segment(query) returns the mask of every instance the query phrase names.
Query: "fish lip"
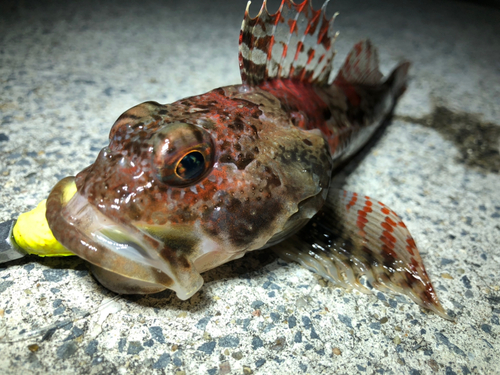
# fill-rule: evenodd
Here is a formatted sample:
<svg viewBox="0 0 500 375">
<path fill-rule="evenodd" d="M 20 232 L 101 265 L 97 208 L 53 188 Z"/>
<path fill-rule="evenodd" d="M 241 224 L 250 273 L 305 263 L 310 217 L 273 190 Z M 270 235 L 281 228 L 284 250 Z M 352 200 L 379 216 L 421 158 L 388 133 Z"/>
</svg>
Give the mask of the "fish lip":
<svg viewBox="0 0 500 375">
<path fill-rule="evenodd" d="M 96 266 L 119 276 L 121 280 L 127 280 L 133 285 L 135 279 L 137 285 L 133 288 L 119 288 L 109 283 L 99 281 L 111 290 L 122 293 L 126 290 L 134 290 L 130 293 L 150 293 L 163 290 L 168 288 L 174 290 L 180 299 L 188 299 L 202 286 L 203 280 L 190 260 L 186 258 L 181 259 L 174 249 L 133 225 L 118 222 L 105 215 L 94 206 L 78 191 L 70 198 L 64 193 L 75 186 L 75 177 L 67 177 L 59 182 L 52 190 L 47 200 L 47 208 L 46 215 L 49 226 L 56 239 L 75 254 Z M 136 286 L 142 282 L 156 285 L 156 291 L 142 290 Z M 120 237 L 128 240 L 121 242 L 116 239 Z"/>
</svg>

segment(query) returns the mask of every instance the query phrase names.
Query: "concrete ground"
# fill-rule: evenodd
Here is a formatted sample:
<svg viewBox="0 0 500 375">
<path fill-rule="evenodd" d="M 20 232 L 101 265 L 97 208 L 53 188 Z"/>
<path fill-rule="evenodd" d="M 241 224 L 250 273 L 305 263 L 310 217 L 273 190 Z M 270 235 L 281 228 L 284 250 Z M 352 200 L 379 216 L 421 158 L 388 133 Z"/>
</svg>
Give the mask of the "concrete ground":
<svg viewBox="0 0 500 375">
<path fill-rule="evenodd" d="M 319 374 L 323 373 L 414 374 L 498 374 L 500 299 L 500 200 L 499 196 L 500 68 L 500 11 L 495 2 L 429 1 L 394 0 L 377 2 L 334 0 L 328 9 L 340 11 L 337 68 L 355 41 L 369 36 L 378 47 L 384 73 L 403 58 L 413 62 L 411 83 L 384 135 L 345 179 L 345 187 L 380 199 L 402 216 L 419 245 L 426 267 L 444 306 L 455 319 L 453 323 L 426 312 L 404 297 L 379 293 L 369 296 L 336 288 L 296 264 L 287 264 L 268 252 L 252 254 L 204 274 L 205 286 L 192 298 L 184 303 L 168 292 L 145 297 L 121 297 L 106 290 L 97 283 L 80 259 L 24 259 L 0 267 L 0 374 L 142 374 L 146 373 L 199 374 Z M 165 103 L 221 86 L 240 82 L 237 58 L 238 33 L 245 5 L 243 1 L 144 2 L 78 2 L 31 1 L 3 3 L 0 12 L 0 223 L 33 208 L 60 178 L 75 174 L 94 160 L 116 118 L 128 108 L 147 99 Z M 255 13 L 260 4 L 255 0 L 251 10 Z"/>
</svg>

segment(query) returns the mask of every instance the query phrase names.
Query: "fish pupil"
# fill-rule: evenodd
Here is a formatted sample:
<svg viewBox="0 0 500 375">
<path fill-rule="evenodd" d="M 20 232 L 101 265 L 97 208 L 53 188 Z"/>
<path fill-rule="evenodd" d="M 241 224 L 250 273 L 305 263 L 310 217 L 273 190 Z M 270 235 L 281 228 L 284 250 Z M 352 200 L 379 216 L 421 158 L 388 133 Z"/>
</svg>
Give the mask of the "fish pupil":
<svg viewBox="0 0 500 375">
<path fill-rule="evenodd" d="M 193 151 L 185 155 L 179 162 L 176 169 L 176 174 L 180 177 L 184 179 L 191 179 L 195 178 L 199 176 L 204 172 L 205 166 L 205 162 L 204 157 L 201 153 L 197 151 Z"/>
</svg>

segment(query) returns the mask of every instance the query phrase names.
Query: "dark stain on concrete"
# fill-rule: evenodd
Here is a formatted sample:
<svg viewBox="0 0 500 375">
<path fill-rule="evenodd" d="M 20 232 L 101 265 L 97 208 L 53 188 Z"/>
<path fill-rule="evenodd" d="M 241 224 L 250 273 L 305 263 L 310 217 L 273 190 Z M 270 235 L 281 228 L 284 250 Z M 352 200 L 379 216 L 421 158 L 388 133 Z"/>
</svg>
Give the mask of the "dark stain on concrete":
<svg viewBox="0 0 500 375">
<path fill-rule="evenodd" d="M 395 116 L 397 119 L 408 122 L 415 123 L 437 130 L 446 140 L 453 142 L 461 154 L 457 157 L 457 161 L 470 167 L 477 168 L 485 172 L 496 173 L 500 173 L 500 125 L 483 121 L 480 115 L 463 112 L 455 112 L 443 106 L 436 106 L 431 114 L 420 118 L 416 118 L 409 116 Z"/>
</svg>

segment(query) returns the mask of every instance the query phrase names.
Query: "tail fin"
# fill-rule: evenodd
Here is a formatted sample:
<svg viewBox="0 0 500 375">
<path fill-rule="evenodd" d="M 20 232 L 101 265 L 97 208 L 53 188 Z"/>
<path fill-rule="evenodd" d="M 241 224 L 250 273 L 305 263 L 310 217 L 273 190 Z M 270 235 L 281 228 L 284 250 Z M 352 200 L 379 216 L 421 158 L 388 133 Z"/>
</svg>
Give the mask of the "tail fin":
<svg viewBox="0 0 500 375">
<path fill-rule="evenodd" d="M 324 4 L 320 10 L 314 10 L 312 6 L 312 0 L 305 0 L 300 3 L 296 3 L 292 0 L 282 0 L 280 8 L 275 14 L 269 14 L 264 0 L 259 14 L 252 19 L 249 15 L 249 1 L 241 28 L 239 44 L 239 57 L 241 77 L 244 84 L 258 85 L 265 81 L 275 79 L 294 79 L 318 85 L 327 85 L 335 53 L 333 45 L 337 35 L 333 30 L 333 24 L 336 14 L 330 19 L 326 18 L 325 11 L 328 0 Z"/>
<path fill-rule="evenodd" d="M 392 72 L 387 79 L 386 84 L 391 88 L 393 99 L 394 97 L 396 101 L 405 91 L 407 86 L 408 80 L 408 71 L 411 65 L 411 63 L 407 61 L 399 64 Z"/>
</svg>

